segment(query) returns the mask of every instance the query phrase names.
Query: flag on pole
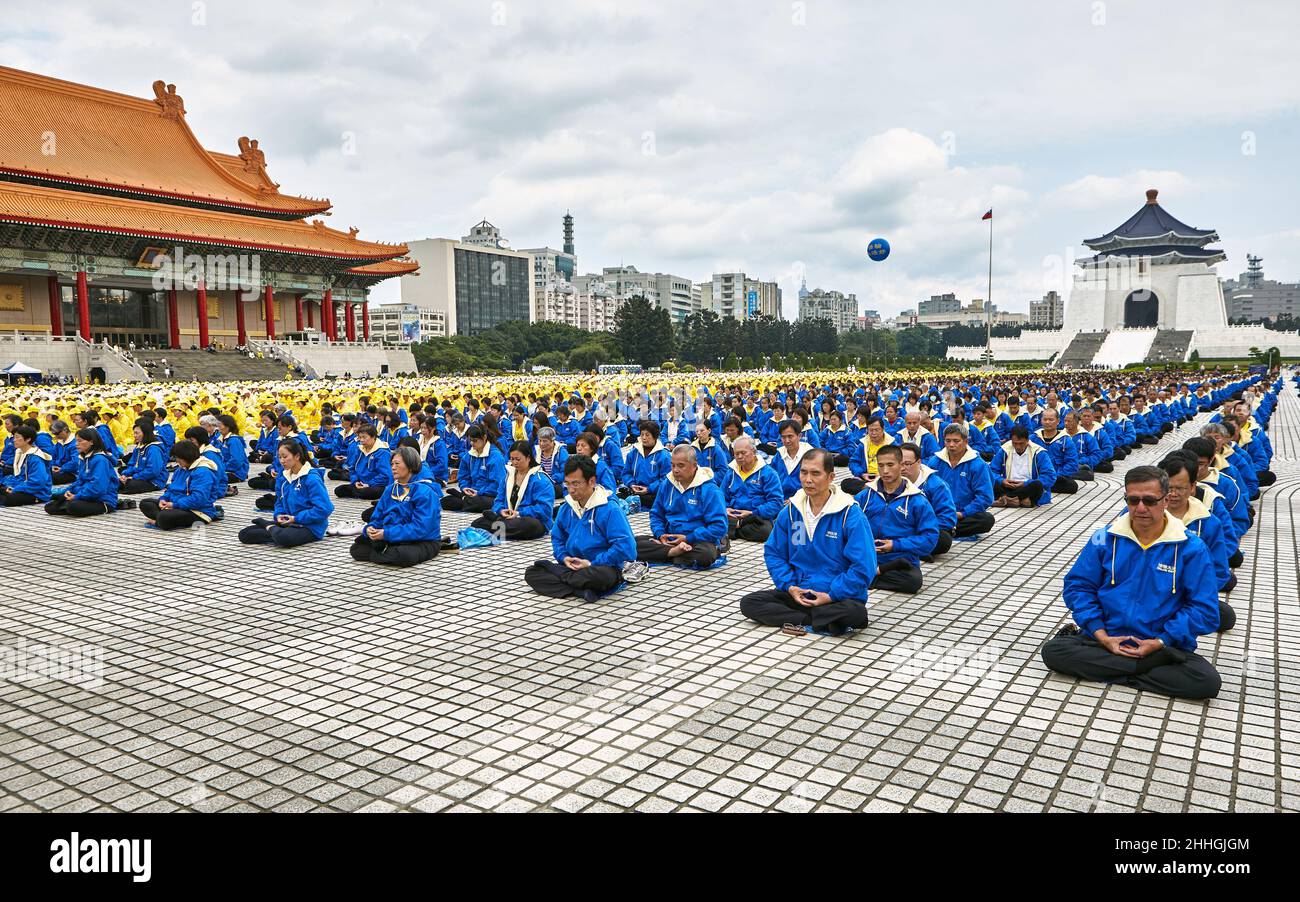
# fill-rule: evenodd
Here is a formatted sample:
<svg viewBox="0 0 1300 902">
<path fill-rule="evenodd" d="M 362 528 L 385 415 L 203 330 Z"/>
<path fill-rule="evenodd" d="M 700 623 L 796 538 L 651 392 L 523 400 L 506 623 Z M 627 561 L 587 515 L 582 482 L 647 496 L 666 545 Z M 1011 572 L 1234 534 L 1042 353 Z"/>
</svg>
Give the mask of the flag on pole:
<svg viewBox="0 0 1300 902">
<path fill-rule="evenodd" d="M 992 208 L 982 216 L 981 221 L 987 220 L 991 220 L 992 216 Z"/>
</svg>

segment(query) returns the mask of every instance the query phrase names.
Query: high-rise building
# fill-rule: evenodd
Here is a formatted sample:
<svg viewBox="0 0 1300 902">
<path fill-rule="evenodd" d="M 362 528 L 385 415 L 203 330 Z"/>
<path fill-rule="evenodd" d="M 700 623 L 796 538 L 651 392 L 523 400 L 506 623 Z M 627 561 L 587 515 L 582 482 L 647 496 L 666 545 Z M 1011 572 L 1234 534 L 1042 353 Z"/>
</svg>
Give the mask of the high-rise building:
<svg viewBox="0 0 1300 902">
<path fill-rule="evenodd" d="M 858 306 L 855 294 L 845 294 L 838 291 L 826 291 L 816 288 L 801 297 L 799 303 L 799 319 L 830 319 L 838 332 L 850 331 L 857 325 Z"/>
<path fill-rule="evenodd" d="M 625 265 L 617 267 L 605 267 L 600 274 L 588 274 L 574 277 L 573 282 L 579 292 L 590 294 L 592 282 L 597 280 L 606 287 L 620 304 L 634 296 L 644 296 L 655 307 L 668 310 L 674 323 L 681 323 L 693 310 L 694 286 L 689 278 L 665 273 L 642 273 L 633 266 Z"/>
<path fill-rule="evenodd" d="M 535 321 L 535 284 L 533 273 L 534 260 L 531 254 L 510 249 L 498 230 L 485 220 L 478 224 L 460 241 L 449 239 L 425 239 L 410 242 L 410 255 L 424 266 L 420 278 L 402 277 L 401 302 L 444 314 L 446 335 L 479 333 L 507 321 Z"/>
<path fill-rule="evenodd" d="M 1260 320 L 1265 319 L 1273 321 L 1283 317 L 1300 318 L 1300 283 L 1286 283 L 1265 279 L 1262 267 L 1262 257 L 1247 254 L 1248 269 L 1236 280 L 1226 280 L 1223 287 L 1228 318 L 1233 319 Z"/>
<path fill-rule="evenodd" d="M 571 282 L 576 272 L 576 257 L 574 245 L 573 217 L 567 211 L 562 221 L 564 245 L 563 250 L 557 250 L 551 247 L 525 248 L 520 252 L 532 254 L 534 258 L 533 270 L 535 289 L 539 295 L 545 291 L 548 285 L 554 282 Z"/>
<path fill-rule="evenodd" d="M 1042 299 L 1030 302 L 1029 325 L 1048 328 L 1060 328 L 1064 321 L 1064 299 L 1053 289 L 1046 293 Z"/>
<path fill-rule="evenodd" d="M 742 321 L 752 316 L 765 315 L 781 319 L 781 289 L 775 281 L 767 282 L 747 276 L 744 272 L 713 273 L 711 282 L 701 284 L 700 309 L 709 309 L 721 317 L 731 317 Z"/>
<path fill-rule="evenodd" d="M 957 299 L 954 293 L 947 293 L 938 295 L 933 295 L 927 300 L 923 300 L 918 303 L 918 316 L 941 314 L 947 314 L 959 312 L 962 307 L 961 301 Z"/>
</svg>

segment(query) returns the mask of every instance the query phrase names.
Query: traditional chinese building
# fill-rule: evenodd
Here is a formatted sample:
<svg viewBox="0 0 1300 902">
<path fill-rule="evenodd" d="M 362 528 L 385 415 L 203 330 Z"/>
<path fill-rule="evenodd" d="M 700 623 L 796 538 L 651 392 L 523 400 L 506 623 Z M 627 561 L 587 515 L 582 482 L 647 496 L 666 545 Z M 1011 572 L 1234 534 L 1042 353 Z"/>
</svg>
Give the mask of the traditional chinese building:
<svg viewBox="0 0 1300 902">
<path fill-rule="evenodd" d="M 254 139 L 232 137 L 230 153 L 203 148 L 187 124 L 185 106 L 174 85 L 154 82 L 152 97 L 139 98 L 0 66 L 0 332 L 70 336 L 113 344 L 181 348 L 219 343 L 231 348 L 257 339 L 274 341 L 296 333 L 332 342 L 369 339 L 367 292 L 378 281 L 414 272 L 419 265 L 405 258 L 407 246 L 360 239 L 356 230 L 326 227 L 330 201 L 282 193 L 268 173 L 265 153 Z"/>
</svg>

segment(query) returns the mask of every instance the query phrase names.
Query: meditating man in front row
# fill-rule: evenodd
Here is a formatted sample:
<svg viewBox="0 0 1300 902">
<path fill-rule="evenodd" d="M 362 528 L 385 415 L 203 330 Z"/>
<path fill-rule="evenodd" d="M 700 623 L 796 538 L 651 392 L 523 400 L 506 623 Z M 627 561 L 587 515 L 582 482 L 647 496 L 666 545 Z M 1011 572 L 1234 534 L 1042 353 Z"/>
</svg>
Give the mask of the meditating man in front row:
<svg viewBox="0 0 1300 902">
<path fill-rule="evenodd" d="M 775 588 L 750 593 L 739 601 L 742 614 L 765 625 L 801 627 L 836 635 L 868 625 L 867 588 L 877 574 L 877 560 L 870 527 L 853 497 L 834 485 L 834 456 L 823 449 L 812 449 L 803 455 L 799 476 L 802 487 L 779 512 L 764 547 L 764 560 Z"/>
<path fill-rule="evenodd" d="M 1063 598 L 1075 621 L 1043 646 L 1041 658 L 1050 669 L 1078 678 L 1119 684 L 1178 698 L 1207 699 L 1217 696 L 1222 680 L 1212 665 L 1195 653 L 1198 636 L 1214 632 L 1219 627 L 1219 603 L 1214 569 L 1206 545 L 1167 512 L 1168 476 L 1162 469 L 1139 465 L 1125 473 L 1125 500 L 1128 512 L 1092 535 L 1064 580 Z"/>
</svg>

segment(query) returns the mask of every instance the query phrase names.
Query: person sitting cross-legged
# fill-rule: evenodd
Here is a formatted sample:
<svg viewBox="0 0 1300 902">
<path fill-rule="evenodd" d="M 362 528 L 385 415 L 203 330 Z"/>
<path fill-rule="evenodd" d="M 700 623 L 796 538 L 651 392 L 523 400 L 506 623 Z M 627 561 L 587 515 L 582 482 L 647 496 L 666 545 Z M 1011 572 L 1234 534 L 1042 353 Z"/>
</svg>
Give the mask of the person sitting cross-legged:
<svg viewBox="0 0 1300 902">
<path fill-rule="evenodd" d="M 38 433 L 36 429 L 25 424 L 11 428 L 15 452 L 11 474 L 0 479 L 0 496 L 5 507 L 15 507 L 49 502 L 53 487 L 50 466 L 50 455 L 36 446 Z"/>
<path fill-rule="evenodd" d="M 666 563 L 703 568 L 711 566 L 725 550 L 724 542 L 729 534 L 725 500 L 709 468 L 698 465 L 695 448 L 687 443 L 675 447 L 671 453 L 671 470 L 657 494 L 649 516 L 653 535 L 636 537 L 637 559 L 647 563 Z"/>
<path fill-rule="evenodd" d="M 1051 486 L 1056 482 L 1056 473 L 1049 453 L 1041 446 L 1031 442 L 1026 426 L 1018 424 L 1012 428 L 1009 439 L 999 448 L 990 467 L 994 481 L 995 507 L 1031 507 L 1051 503 Z"/>
<path fill-rule="evenodd" d="M 995 519 L 987 510 L 993 501 L 992 480 L 988 464 L 968 445 L 966 427 L 954 423 L 944 428 L 944 449 L 924 461 L 948 485 L 956 511 L 956 526 L 952 536 L 960 539 L 987 533 L 994 527 Z"/>
<path fill-rule="evenodd" d="M 281 464 L 281 477 L 276 483 L 276 502 L 271 519 L 256 518 L 237 535 L 241 544 L 270 544 L 280 547 L 294 547 L 323 539 L 329 519 L 335 508 L 324 482 L 324 470 L 311 466 L 311 454 L 302 441 L 283 441 L 277 451 Z"/>
<path fill-rule="evenodd" d="M 440 550 L 441 509 L 438 496 L 440 489 L 435 481 L 416 479 L 423 466 L 418 449 L 403 445 L 391 453 L 390 465 L 393 481 L 386 486 L 367 525 L 349 549 L 353 560 L 402 567 L 409 567 L 436 557 Z"/>
<path fill-rule="evenodd" d="M 820 448 L 805 453 L 799 473 L 802 487 L 779 512 L 764 547 L 764 561 L 775 588 L 750 593 L 739 600 L 742 615 L 761 624 L 782 627 L 787 624 L 839 635 L 850 629 L 864 628 L 868 623 L 868 587 L 877 574 L 876 554 L 869 524 L 851 496 L 834 485 L 834 456 Z"/>
<path fill-rule="evenodd" d="M 365 424 L 356 429 L 360 451 L 349 473 L 349 482 L 334 489 L 337 498 L 353 498 L 373 501 L 379 499 L 392 479 L 390 464 L 392 453 L 387 444 L 378 438 L 378 431 L 373 424 Z"/>
<path fill-rule="evenodd" d="M 937 518 L 924 493 L 902 475 L 902 449 L 896 445 L 879 449 L 876 455 L 878 475 L 855 497 L 855 501 L 865 514 L 872 532 L 878 564 L 878 573 L 869 588 L 914 594 L 922 588 L 923 580 L 919 564 L 921 557 L 931 554 L 938 540 L 939 531 Z"/>
<path fill-rule="evenodd" d="M 1228 563 L 1229 552 L 1220 518 L 1196 496 L 1196 476 L 1198 469 L 1198 459 L 1189 451 L 1175 450 L 1159 463 L 1159 468 L 1167 474 L 1169 483 L 1167 509 L 1171 517 L 1178 519 L 1190 534 L 1196 535 L 1206 546 L 1211 559 L 1218 591 L 1226 594 L 1236 587 L 1237 580 Z M 1229 631 L 1236 623 L 1236 613 L 1224 600 L 1219 600 L 1219 632 Z"/>
<path fill-rule="evenodd" d="M 657 492 L 661 490 L 670 468 L 669 452 L 660 441 L 660 426 L 651 420 L 642 420 L 639 426 L 640 441 L 628 452 L 618 494 L 621 498 L 637 497 L 643 510 L 649 510 L 653 505 Z"/>
<path fill-rule="evenodd" d="M 1090 537 L 1064 579 L 1063 598 L 1075 622 L 1062 630 L 1040 650 L 1044 665 L 1058 673 L 1086 680 L 1114 683 L 1173 697 L 1198 700 L 1216 697 L 1222 681 L 1212 664 L 1196 654 L 1197 638 L 1218 628 L 1218 602 L 1212 562 L 1205 544 L 1167 512 L 1168 476 L 1162 469 L 1139 465 L 1125 473 L 1125 500 L 1128 512 Z"/>
<path fill-rule="evenodd" d="M 461 457 L 456 486 L 448 487 L 446 495 L 441 500 L 441 509 L 451 511 L 461 511 L 467 513 L 483 513 L 493 508 L 497 491 L 504 477 L 506 466 L 505 457 L 480 425 L 469 426 L 464 435 L 469 445 Z"/>
<path fill-rule="evenodd" d="M 621 584 L 624 565 L 636 558 L 636 542 L 626 515 L 619 505 L 612 503 L 613 495 L 597 484 L 595 462 L 585 455 L 573 454 L 564 464 L 564 482 L 567 493 L 555 517 L 551 532 L 553 560 L 538 560 L 526 569 L 524 579 L 532 589 L 542 595 L 559 598 L 578 594 L 585 602 L 592 602 Z"/>
<path fill-rule="evenodd" d="M 555 501 L 554 485 L 535 460 L 533 446 L 526 440 L 514 442 L 510 450 L 509 459 L 491 511 L 487 511 L 471 523 L 472 527 L 498 532 L 504 539 L 519 540 L 537 539 L 547 535 L 552 526 Z"/>
<path fill-rule="evenodd" d="M 153 527 L 162 530 L 186 529 L 201 523 L 211 523 L 217 516 L 215 500 L 224 494 L 224 477 L 214 460 L 203 453 L 195 442 L 188 438 L 174 443 L 170 456 L 178 465 L 171 475 L 162 494 L 158 498 L 143 499 L 138 508 Z"/>
<path fill-rule="evenodd" d="M 931 560 L 950 550 L 957 522 L 956 511 L 951 492 L 946 482 L 933 470 L 921 462 L 922 456 L 919 446 L 909 442 L 901 445 L 902 476 L 923 492 L 935 515 L 938 530 L 937 541 L 932 550 L 921 555 L 922 560 Z"/>
<path fill-rule="evenodd" d="M 1080 461 L 1077 442 L 1059 428 L 1059 416 L 1055 410 L 1045 408 L 1041 417 L 1042 426 L 1029 437 L 1032 442 L 1048 451 L 1057 478 L 1050 488 L 1053 493 L 1074 494 L 1079 491 Z M 1091 478 L 1091 472 L 1087 475 Z"/>
<path fill-rule="evenodd" d="M 732 442 L 733 459 L 728 465 L 724 490 L 729 537 L 747 541 L 764 542 L 771 533 L 773 521 L 784 502 L 781 478 L 774 469 L 758 457 L 754 438 L 742 435 Z"/>
<path fill-rule="evenodd" d="M 1079 466 L 1074 478 L 1080 481 L 1094 481 L 1096 472 L 1113 472 L 1113 467 L 1104 458 L 1104 450 L 1092 432 L 1084 428 L 1082 421 L 1083 413 L 1070 410 L 1064 416 L 1064 433 L 1074 443 L 1079 459 Z M 1083 408 L 1088 411 L 1089 421 L 1091 418 L 1091 409 Z"/>
</svg>

